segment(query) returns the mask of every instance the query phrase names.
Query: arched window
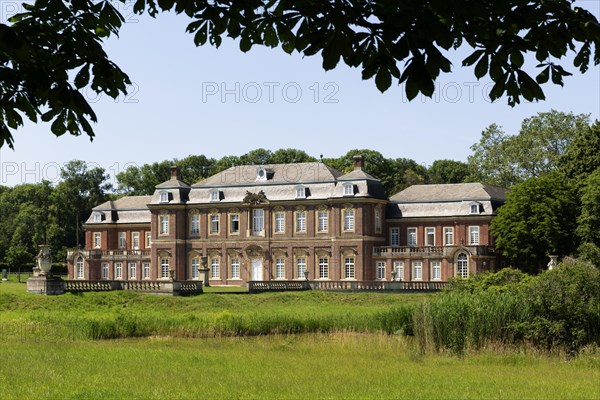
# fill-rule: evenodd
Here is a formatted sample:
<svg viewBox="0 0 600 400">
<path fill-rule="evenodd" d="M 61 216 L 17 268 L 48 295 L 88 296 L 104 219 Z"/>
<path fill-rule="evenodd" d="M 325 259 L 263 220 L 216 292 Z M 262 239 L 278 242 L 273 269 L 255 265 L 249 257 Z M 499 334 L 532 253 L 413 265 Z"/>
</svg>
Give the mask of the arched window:
<svg viewBox="0 0 600 400">
<path fill-rule="evenodd" d="M 79 256 L 76 261 L 76 278 L 79 279 L 83 279 L 84 277 L 84 262 L 83 257 Z"/>
<path fill-rule="evenodd" d="M 458 255 L 457 260 L 457 276 L 464 279 L 468 278 L 469 271 L 468 270 L 468 258 L 466 254 L 462 253 Z"/>
</svg>

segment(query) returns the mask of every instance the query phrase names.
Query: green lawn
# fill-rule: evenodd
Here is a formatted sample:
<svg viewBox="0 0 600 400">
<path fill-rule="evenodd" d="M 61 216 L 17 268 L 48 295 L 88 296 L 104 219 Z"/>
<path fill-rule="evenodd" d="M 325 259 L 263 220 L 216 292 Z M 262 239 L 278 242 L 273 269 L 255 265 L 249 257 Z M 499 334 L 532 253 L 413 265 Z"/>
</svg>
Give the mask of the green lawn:
<svg viewBox="0 0 600 400">
<path fill-rule="evenodd" d="M 3 342 L 0 351 L 0 398 L 137 399 L 306 398 L 386 398 L 428 399 L 441 398 L 486 399 L 597 399 L 600 395 L 600 357 L 596 355 L 583 356 L 569 363 L 558 357 L 514 353 L 496 354 L 483 352 L 461 359 L 445 355 L 420 356 L 405 337 L 374 334 L 337 333 L 329 335 L 303 335 L 238 338 L 183 339 L 161 338 L 130 339 L 113 341 L 31 341 Z"/>
</svg>

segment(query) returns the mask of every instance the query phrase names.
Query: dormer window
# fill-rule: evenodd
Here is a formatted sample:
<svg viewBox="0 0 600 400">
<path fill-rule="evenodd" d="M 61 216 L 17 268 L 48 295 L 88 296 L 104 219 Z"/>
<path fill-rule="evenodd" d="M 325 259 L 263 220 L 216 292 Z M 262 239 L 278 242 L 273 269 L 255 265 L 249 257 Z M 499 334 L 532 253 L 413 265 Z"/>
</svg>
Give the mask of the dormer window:
<svg viewBox="0 0 600 400">
<path fill-rule="evenodd" d="M 343 186 L 343 195 L 346 196 L 354 196 L 355 192 L 354 191 L 354 185 L 350 183 L 345 183 Z"/>
<path fill-rule="evenodd" d="M 160 202 L 163 203 L 168 203 L 169 201 L 169 192 L 167 191 L 161 191 L 160 194 Z"/>
<path fill-rule="evenodd" d="M 103 213 L 97 212 L 96 211 L 93 215 L 93 222 L 102 222 L 104 216 Z"/>
<path fill-rule="evenodd" d="M 298 199 L 302 199 L 306 198 L 306 188 L 303 186 L 297 186 L 296 189 L 296 198 Z"/>
<path fill-rule="evenodd" d="M 469 205 L 469 214 L 480 214 L 480 203 L 476 202 L 471 202 Z"/>
<path fill-rule="evenodd" d="M 257 173 L 256 180 L 259 181 L 266 181 L 267 179 L 267 170 L 263 167 L 262 166 L 257 168 Z"/>
<path fill-rule="evenodd" d="M 212 202 L 216 202 L 220 201 L 220 192 L 218 189 L 214 189 L 210 191 L 210 201 Z"/>
</svg>

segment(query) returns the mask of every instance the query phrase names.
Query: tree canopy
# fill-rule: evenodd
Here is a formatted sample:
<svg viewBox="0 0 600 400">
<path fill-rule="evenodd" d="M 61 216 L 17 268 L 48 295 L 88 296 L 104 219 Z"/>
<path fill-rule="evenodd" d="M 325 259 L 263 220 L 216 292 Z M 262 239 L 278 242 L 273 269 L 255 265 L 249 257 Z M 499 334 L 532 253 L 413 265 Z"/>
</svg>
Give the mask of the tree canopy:
<svg viewBox="0 0 600 400">
<path fill-rule="evenodd" d="M 431 96 L 440 73 L 450 73 L 452 68 L 448 53 L 468 46 L 473 52 L 461 62 L 463 66 L 472 67 L 476 79 L 488 76 L 495 83 L 490 93 L 492 101 L 506 95 L 509 105 L 515 105 L 523 99 L 532 101 L 545 99 L 541 85 L 552 83 L 562 85 L 564 77 L 571 74 L 560 63 L 569 54 L 573 54 L 573 66 L 583 73 L 592 65 L 600 64 L 600 25 L 591 12 L 573 5 L 574 0 L 547 0 L 543 2 L 527 0 L 441 0 L 419 1 L 359 0 L 300 1 L 282 0 L 136 0 L 133 9 L 138 14 L 147 13 L 153 17 L 168 10 L 191 18 L 187 28 L 197 46 L 209 44 L 219 47 L 225 36 L 238 40 L 240 49 L 247 53 L 255 44 L 280 49 L 287 53 L 297 52 L 306 56 L 321 54 L 323 68 L 330 71 L 341 62 L 361 70 L 363 79 L 374 79 L 377 88 L 383 92 L 395 82 L 403 85 L 409 100 L 420 94 Z M 121 30 L 124 18 L 115 6 L 128 0 L 36 0 L 34 4 L 24 4 L 24 12 L 12 17 L 9 24 L 0 24 L 0 145 L 14 146 L 13 132 L 23 125 L 23 116 L 33 121 L 52 121 L 51 130 L 56 135 L 85 133 L 93 139 L 94 132 L 90 122 L 97 122 L 96 114 L 79 90 L 87 87 L 115 98 L 121 93 L 126 93 L 130 78 L 109 59 L 103 48 L 103 41 Z M 534 56 L 537 63 L 533 68 L 526 61 L 528 55 Z"/>
</svg>

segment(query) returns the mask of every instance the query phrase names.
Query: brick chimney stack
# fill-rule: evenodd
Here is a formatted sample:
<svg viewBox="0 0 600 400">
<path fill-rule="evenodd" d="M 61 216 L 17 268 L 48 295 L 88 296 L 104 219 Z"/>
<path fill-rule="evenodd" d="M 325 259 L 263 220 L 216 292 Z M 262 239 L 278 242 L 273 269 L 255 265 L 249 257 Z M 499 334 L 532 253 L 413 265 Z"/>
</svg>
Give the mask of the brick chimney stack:
<svg viewBox="0 0 600 400">
<path fill-rule="evenodd" d="M 360 155 L 356 155 L 353 157 L 354 163 L 354 170 L 362 170 L 364 166 L 364 160 L 362 156 Z"/>
<path fill-rule="evenodd" d="M 177 166 L 171 166 L 171 179 L 180 180 L 181 180 L 181 175 L 180 168 Z"/>
</svg>

